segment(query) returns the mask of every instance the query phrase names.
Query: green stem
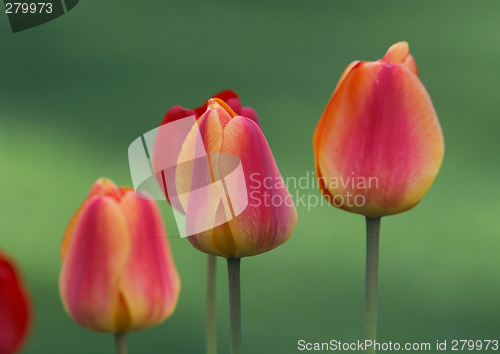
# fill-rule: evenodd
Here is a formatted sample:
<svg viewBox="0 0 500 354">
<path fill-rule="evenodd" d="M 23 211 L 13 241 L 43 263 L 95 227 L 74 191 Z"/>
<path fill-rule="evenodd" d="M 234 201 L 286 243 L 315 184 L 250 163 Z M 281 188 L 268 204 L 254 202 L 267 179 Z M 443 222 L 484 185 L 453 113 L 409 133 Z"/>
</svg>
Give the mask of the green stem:
<svg viewBox="0 0 500 354">
<path fill-rule="evenodd" d="M 128 354 L 127 341 L 126 333 L 115 333 L 115 337 L 116 351 L 117 354 Z"/>
<path fill-rule="evenodd" d="M 230 317 L 231 345 L 231 354 L 241 354 L 241 307 L 240 284 L 240 258 L 228 258 L 227 261 L 228 270 L 229 288 Z"/>
<path fill-rule="evenodd" d="M 376 340 L 377 320 L 377 304 L 378 282 L 379 245 L 380 217 L 376 218 L 372 218 L 366 217 L 367 244 L 366 263 L 365 308 L 364 328 L 365 332 L 365 339 L 373 342 Z M 366 349 L 366 354 L 374 354 L 375 352 L 373 345 Z"/>
<path fill-rule="evenodd" d="M 208 255 L 207 272 L 206 306 L 206 354 L 216 354 L 216 311 L 215 313 L 216 297 L 215 295 L 216 291 L 216 285 L 215 287 L 216 279 L 216 256 L 212 255 Z"/>
</svg>

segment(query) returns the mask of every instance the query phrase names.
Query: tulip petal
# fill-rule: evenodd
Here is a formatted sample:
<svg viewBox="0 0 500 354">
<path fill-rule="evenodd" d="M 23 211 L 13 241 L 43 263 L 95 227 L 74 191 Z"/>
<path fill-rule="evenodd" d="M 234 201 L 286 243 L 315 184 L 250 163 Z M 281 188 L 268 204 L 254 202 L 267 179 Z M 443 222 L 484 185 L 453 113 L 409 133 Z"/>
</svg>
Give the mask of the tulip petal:
<svg viewBox="0 0 500 354">
<path fill-rule="evenodd" d="M 328 111 L 331 109 L 331 104 L 334 98 L 335 93 L 344 80 L 351 71 L 352 70 L 363 62 L 359 61 L 352 61 L 347 67 L 344 71 L 339 80 L 332 95 L 325 111 L 319 121 L 313 137 L 313 148 L 315 152 L 318 148 L 319 142 L 321 137 L 321 133 L 323 130 L 323 125 L 325 121 L 324 117 L 329 115 Z M 316 173 L 318 173 L 317 165 L 316 163 Z"/>
<path fill-rule="evenodd" d="M 260 122 L 257 112 L 253 109 L 249 107 L 242 107 L 241 111 L 239 115 L 248 118 L 252 120 L 258 125 L 260 126 L 261 125 Z"/>
<path fill-rule="evenodd" d="M 204 185 L 211 183 L 211 172 L 206 170 L 211 168 L 208 163 L 210 158 L 208 152 L 219 152 L 222 144 L 222 125 L 216 110 L 211 109 L 199 118 L 198 123 L 194 125 L 188 134 L 182 146 L 178 159 L 179 163 L 176 169 L 175 187 L 175 191 L 179 198 L 179 202 L 183 210 L 187 210 L 188 205 L 188 193 L 192 188 L 193 184 L 202 185 L 203 179 L 209 178 Z M 206 161 L 201 161 L 196 157 L 201 155 L 200 151 L 203 151 L 203 155 L 208 157 Z M 201 142 L 198 138 L 198 133 L 201 133 Z"/>
<path fill-rule="evenodd" d="M 195 111 L 190 109 L 186 109 L 178 105 L 177 105 L 170 108 L 163 119 L 161 125 L 169 123 L 173 121 L 195 115 L 193 116 L 199 117 L 199 116 Z"/>
<path fill-rule="evenodd" d="M 172 313 L 176 305 L 180 288 L 180 280 L 169 247 L 165 230 L 160 212 L 153 201 L 139 198 L 133 191 L 128 191 L 122 198 L 120 205 L 130 230 L 130 253 L 126 264 L 121 273 L 120 282 L 120 292 L 129 311 L 131 325 L 130 329 L 134 330 L 147 328 L 162 321 Z"/>
<path fill-rule="evenodd" d="M 211 108 L 199 118 L 198 123 L 190 133 L 184 143 L 179 157 L 179 161 L 194 161 L 190 164 L 184 163 L 176 172 L 176 190 L 180 193 L 185 192 L 184 196 L 180 196 L 180 201 L 186 213 L 186 228 L 193 228 L 191 217 L 196 217 L 193 213 L 192 207 L 204 209 L 202 216 L 202 225 L 215 225 L 217 210 L 217 205 L 213 205 L 214 201 L 218 203 L 219 199 L 214 196 L 211 189 L 204 189 L 205 195 L 194 198 L 189 198 L 193 194 L 189 192 L 195 190 L 200 186 L 212 184 L 214 178 L 212 169 L 213 165 L 210 159 L 212 153 L 219 153 L 222 145 L 222 122 L 216 109 Z M 212 254 L 218 254 L 211 241 L 213 228 L 198 234 L 199 237 L 194 236 L 187 238 L 194 243 L 194 237 L 203 244 L 202 248 L 208 248 Z M 207 155 L 207 160 L 193 160 L 194 152 L 198 147 L 199 142 L 195 138 L 195 133 L 194 129 L 199 129 L 202 139 L 202 143 Z M 201 203 L 204 205 L 187 205 L 192 199 L 196 199 L 196 203 Z M 228 120 L 232 118 L 226 114 L 225 119 Z"/>
<path fill-rule="evenodd" d="M 85 202 L 80 205 L 80 206 L 76 212 L 72 217 L 69 222 L 65 230 L 61 244 L 60 249 L 61 259 L 64 260 L 70 241 L 82 210 L 85 204 Z"/>
<path fill-rule="evenodd" d="M 27 294 L 23 287 L 19 278 L 18 273 L 11 261 L 0 252 L 0 354 L 7 354 L 16 352 L 22 344 L 25 339 L 30 323 L 30 311 Z"/>
<path fill-rule="evenodd" d="M 382 61 L 388 64 L 394 64 L 403 63 L 405 59 L 409 54 L 409 47 L 407 42 L 406 41 L 402 41 L 392 45 L 387 51 Z"/>
<path fill-rule="evenodd" d="M 405 59 L 403 62 L 403 64 L 409 68 L 414 74 L 418 76 L 418 71 L 417 64 L 415 60 L 411 54 L 409 54 Z"/>
<path fill-rule="evenodd" d="M 129 325 L 127 317 L 127 310 L 120 301 L 118 283 L 119 277 L 127 259 L 130 248 L 129 243 L 129 234 L 124 216 L 116 200 L 112 197 L 95 195 L 88 199 L 80 213 L 69 242 L 62 266 L 60 277 L 60 290 L 63 303 L 67 311 L 77 323 L 97 331 L 104 331 L 117 332 L 125 330 Z"/>
<path fill-rule="evenodd" d="M 99 178 L 93 185 L 90 190 L 86 200 L 94 196 L 108 196 L 113 198 L 118 201 L 121 197 L 122 192 L 120 190 L 111 180 L 104 178 Z M 64 233 L 63 238 L 60 249 L 61 257 L 63 261 L 72 235 L 77 222 L 79 219 L 80 214 L 86 202 L 84 201 L 70 220 L 68 224 Z"/>
<path fill-rule="evenodd" d="M 386 55 L 379 61 L 388 64 L 399 64 L 401 63 L 407 66 L 414 74 L 418 75 L 418 71 L 416 62 L 410 53 L 408 43 L 405 41 L 401 41 L 391 46 L 386 53 Z"/>
</svg>

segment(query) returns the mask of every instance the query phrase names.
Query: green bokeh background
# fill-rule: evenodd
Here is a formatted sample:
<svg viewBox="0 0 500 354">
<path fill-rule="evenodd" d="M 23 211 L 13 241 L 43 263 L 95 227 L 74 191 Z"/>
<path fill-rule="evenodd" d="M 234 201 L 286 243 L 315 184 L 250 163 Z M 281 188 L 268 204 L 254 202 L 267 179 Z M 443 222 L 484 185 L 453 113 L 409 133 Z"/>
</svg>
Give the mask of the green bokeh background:
<svg viewBox="0 0 500 354">
<path fill-rule="evenodd" d="M 66 224 L 97 178 L 104 175 L 123 185 L 131 185 L 127 157 L 127 146 L 141 134 L 155 127 L 171 105 L 196 106 L 220 90 L 231 88 L 239 93 L 244 104 L 256 108 L 283 177 L 302 176 L 313 171 L 312 133 L 344 67 L 354 59 L 374 60 L 382 57 L 390 44 L 406 39 L 439 115 L 446 141 L 445 161 L 432 188 L 415 210 L 382 219 L 379 308 L 379 341 L 430 342 L 447 339 L 500 339 L 500 300 L 499 165 L 500 1 L 267 1 L 101 2 L 82 1 L 70 13 L 41 26 L 12 35 L 6 14 L 0 14 L 0 199 L 0 247 L 17 259 L 32 297 L 35 319 L 25 353 L 114 353 L 112 336 L 94 333 L 76 325 L 63 311 L 58 294 L 59 245 Z M 272 252 L 242 260 L 243 345 L 245 353 L 297 353 L 297 341 L 357 340 L 362 338 L 364 279 L 364 218 L 324 205 L 316 208 L 298 207 L 299 221 L 290 241 Z M 206 256 L 193 248 L 186 240 L 178 238 L 171 217 L 167 218 L 171 246 L 183 285 L 177 310 L 163 325 L 129 336 L 130 353 L 202 353 L 204 349 L 204 297 Z M 226 264 L 219 258 L 217 288 L 218 352 L 229 353 Z M 315 187 L 301 192 L 318 197 Z"/>
</svg>

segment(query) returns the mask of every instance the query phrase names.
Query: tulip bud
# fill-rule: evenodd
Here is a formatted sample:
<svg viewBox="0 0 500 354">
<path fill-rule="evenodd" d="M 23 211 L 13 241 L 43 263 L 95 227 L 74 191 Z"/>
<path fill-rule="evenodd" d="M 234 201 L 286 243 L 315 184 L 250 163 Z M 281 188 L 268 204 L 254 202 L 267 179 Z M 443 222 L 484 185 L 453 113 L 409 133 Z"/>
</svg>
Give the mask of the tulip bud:
<svg viewBox="0 0 500 354">
<path fill-rule="evenodd" d="M 139 198 L 131 188 L 118 187 L 109 180 L 100 179 L 93 186 L 88 196 L 69 223 L 61 245 L 62 266 L 59 282 L 61 298 L 66 311 L 77 323 L 92 330 L 119 333 L 147 328 L 160 323 L 168 317 L 175 309 L 180 289 L 179 277 L 171 255 L 166 233 L 159 209 L 152 200 Z"/>
<path fill-rule="evenodd" d="M 228 258 L 239 258 L 264 253 L 286 242 L 293 231 L 297 220 L 297 213 L 292 199 L 284 183 L 267 142 L 257 123 L 251 119 L 238 115 L 222 100 L 216 98 L 208 101 L 206 112 L 199 118 L 197 126 L 207 155 L 211 160 L 211 170 L 202 174 L 195 172 L 196 165 L 192 169 L 178 168 L 176 175 L 177 190 L 185 191 L 192 187 L 196 178 L 205 175 L 223 179 L 229 169 L 220 157 L 215 157 L 221 155 L 236 156 L 241 163 L 244 183 L 227 186 L 232 192 L 236 191 L 237 199 L 248 201 L 246 207 L 239 213 L 221 225 L 215 224 L 213 228 L 205 228 L 206 231 L 200 232 L 187 237 L 193 246 L 203 252 Z M 220 199 L 211 199 L 209 195 L 206 199 L 198 199 L 192 204 L 193 198 L 180 200 L 188 214 L 201 216 L 204 220 L 215 220 L 225 207 Z M 188 161 L 196 147 L 196 142 L 193 136 L 188 136 L 181 150 L 179 161 Z M 189 207 L 196 208 L 200 213 L 190 213 Z M 234 199 L 230 201 L 234 207 L 238 204 Z M 187 220 L 188 225 L 198 220 Z"/>
<path fill-rule="evenodd" d="M 410 54 L 407 42 L 400 42 L 390 47 L 383 59 L 373 62 L 356 61 L 350 64 L 342 75 L 332 96 L 316 128 L 313 141 L 316 171 L 321 192 L 332 204 L 342 209 L 374 218 L 399 213 L 412 208 L 420 201 L 432 184 L 443 160 L 444 146 L 442 131 L 429 95 L 419 79 L 416 63 Z"/>
<path fill-rule="evenodd" d="M 17 352 L 26 338 L 31 320 L 31 316 L 28 295 L 22 284 L 19 274 L 12 261 L 7 258 L 1 251 L 0 254 L 0 354 L 8 354 Z"/>
</svg>

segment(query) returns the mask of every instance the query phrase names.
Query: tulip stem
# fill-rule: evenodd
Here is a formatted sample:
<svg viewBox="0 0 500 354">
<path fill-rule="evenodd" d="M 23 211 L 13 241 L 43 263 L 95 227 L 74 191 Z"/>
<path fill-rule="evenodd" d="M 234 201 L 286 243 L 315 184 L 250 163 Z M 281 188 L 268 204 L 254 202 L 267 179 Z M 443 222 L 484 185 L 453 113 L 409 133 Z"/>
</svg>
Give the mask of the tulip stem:
<svg viewBox="0 0 500 354">
<path fill-rule="evenodd" d="M 119 354 L 128 354 L 127 341 L 126 333 L 116 333 L 115 335 L 116 353 Z"/>
<path fill-rule="evenodd" d="M 212 255 L 208 255 L 207 273 L 206 316 L 206 354 L 216 354 L 216 314 L 215 310 L 216 302 L 216 295 L 215 297 L 216 289 L 216 256 Z"/>
<path fill-rule="evenodd" d="M 366 217 L 367 244 L 366 261 L 366 274 L 365 297 L 365 314 L 364 321 L 365 339 L 373 342 L 376 340 L 377 318 L 377 304 L 378 282 L 379 245 L 380 217 L 374 218 Z M 374 354 L 375 352 L 373 345 L 366 348 L 366 353 L 370 354 Z"/>
<path fill-rule="evenodd" d="M 228 258 L 227 261 L 228 270 L 229 288 L 230 317 L 231 343 L 231 354 L 241 354 L 241 306 L 240 283 L 240 258 Z"/>
</svg>

